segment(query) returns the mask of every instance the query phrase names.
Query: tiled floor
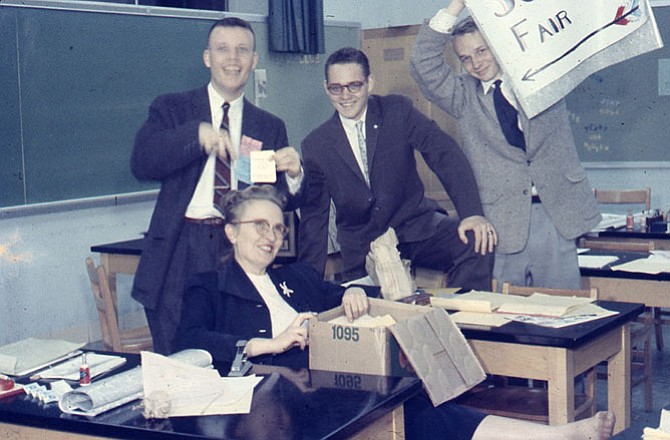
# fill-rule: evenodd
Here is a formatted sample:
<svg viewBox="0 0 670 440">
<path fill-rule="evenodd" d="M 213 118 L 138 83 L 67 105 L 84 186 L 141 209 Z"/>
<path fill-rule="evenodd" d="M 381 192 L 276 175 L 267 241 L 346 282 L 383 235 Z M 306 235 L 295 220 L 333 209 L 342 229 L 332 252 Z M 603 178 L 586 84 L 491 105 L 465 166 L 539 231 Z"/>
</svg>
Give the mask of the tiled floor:
<svg viewBox="0 0 670 440">
<path fill-rule="evenodd" d="M 631 427 L 612 438 L 616 440 L 640 440 L 644 427 L 658 427 L 661 409 L 666 408 L 670 409 L 670 326 L 663 326 L 664 332 L 664 347 L 663 351 L 657 351 L 654 340 L 653 355 L 653 411 L 647 413 L 644 409 L 644 399 L 643 384 L 637 386 L 633 389 L 632 416 Z M 598 398 L 599 406 L 606 407 L 606 385 L 600 381 L 598 384 Z"/>
</svg>

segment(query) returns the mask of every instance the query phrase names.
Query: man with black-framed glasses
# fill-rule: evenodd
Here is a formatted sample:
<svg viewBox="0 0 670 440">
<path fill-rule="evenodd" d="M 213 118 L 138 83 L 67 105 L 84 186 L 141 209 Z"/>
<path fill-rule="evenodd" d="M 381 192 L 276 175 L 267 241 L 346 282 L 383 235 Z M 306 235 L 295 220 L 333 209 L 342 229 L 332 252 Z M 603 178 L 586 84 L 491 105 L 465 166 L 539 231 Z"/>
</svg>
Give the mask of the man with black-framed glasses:
<svg viewBox="0 0 670 440">
<path fill-rule="evenodd" d="M 384 96 L 371 95 L 374 85 L 367 57 L 362 51 L 352 48 L 343 48 L 330 55 L 325 66 L 325 91 L 336 111 L 332 117 L 310 133 L 302 142 L 306 189 L 306 203 L 302 206 L 299 251 L 301 260 L 309 262 L 320 272 L 324 273 L 327 254 L 329 207 L 332 198 L 336 212 L 337 238 L 340 248 L 345 280 L 365 276 L 365 259 L 370 249 L 370 243 L 392 227 L 398 237 L 401 257 L 412 260 L 414 265 L 447 271 L 450 285 L 481 290 L 491 290 L 492 252 L 496 242 L 495 230 L 484 217 L 473 173 L 466 158 L 454 140 L 416 109 L 408 98 L 396 95 Z M 414 154 L 415 150 L 421 153 L 429 167 L 437 174 L 457 209 L 460 219 L 448 217 L 433 200 L 424 197 L 424 188 L 417 170 Z"/>
</svg>

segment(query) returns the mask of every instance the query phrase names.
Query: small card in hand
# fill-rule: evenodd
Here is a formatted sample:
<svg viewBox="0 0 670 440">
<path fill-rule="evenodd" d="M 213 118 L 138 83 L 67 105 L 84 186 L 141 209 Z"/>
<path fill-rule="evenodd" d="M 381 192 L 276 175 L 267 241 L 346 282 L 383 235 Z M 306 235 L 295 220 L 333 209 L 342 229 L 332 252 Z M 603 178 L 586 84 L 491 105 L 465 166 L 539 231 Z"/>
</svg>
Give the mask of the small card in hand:
<svg viewBox="0 0 670 440">
<path fill-rule="evenodd" d="M 272 150 L 262 150 L 258 151 L 250 151 L 250 178 L 253 183 L 275 183 L 277 179 L 276 168 L 276 163 L 274 158 L 275 152 Z"/>
</svg>

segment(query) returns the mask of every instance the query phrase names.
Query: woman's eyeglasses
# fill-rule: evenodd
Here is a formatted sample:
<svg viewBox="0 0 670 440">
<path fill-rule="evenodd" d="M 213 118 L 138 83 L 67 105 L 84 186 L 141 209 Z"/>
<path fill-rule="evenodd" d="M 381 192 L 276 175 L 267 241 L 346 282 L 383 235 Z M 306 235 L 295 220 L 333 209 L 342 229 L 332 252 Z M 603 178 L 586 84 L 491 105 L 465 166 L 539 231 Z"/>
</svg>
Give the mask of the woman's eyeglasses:
<svg viewBox="0 0 670 440">
<path fill-rule="evenodd" d="M 230 224 L 238 225 L 241 224 L 252 224 L 254 227 L 257 233 L 263 236 L 267 236 L 272 231 L 275 237 L 285 238 L 288 232 L 288 227 L 281 223 L 271 225 L 267 220 L 263 219 L 255 219 L 253 220 L 230 222 Z"/>
</svg>

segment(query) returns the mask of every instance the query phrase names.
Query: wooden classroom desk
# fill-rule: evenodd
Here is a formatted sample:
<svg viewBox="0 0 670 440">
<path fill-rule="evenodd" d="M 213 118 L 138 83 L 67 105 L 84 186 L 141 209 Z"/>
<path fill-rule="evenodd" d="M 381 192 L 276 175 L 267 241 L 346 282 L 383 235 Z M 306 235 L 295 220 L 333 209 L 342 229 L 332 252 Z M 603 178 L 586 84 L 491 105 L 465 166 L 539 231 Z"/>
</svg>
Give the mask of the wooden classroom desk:
<svg viewBox="0 0 670 440">
<path fill-rule="evenodd" d="M 610 250 L 592 250 L 585 255 L 614 255 L 620 259 L 602 268 L 580 268 L 583 288 L 597 287 L 599 291 L 599 298 L 604 300 L 625 302 L 642 303 L 648 307 L 670 307 L 670 273 L 648 274 L 610 270 L 610 265 L 616 265 L 642 258 L 647 258 L 649 254 L 644 252 L 626 252 Z"/>
<path fill-rule="evenodd" d="M 144 419 L 139 399 L 91 418 L 62 414 L 56 403 L 44 405 L 24 394 L 0 400 L 0 437 L 4 440 L 22 440 L 53 439 L 57 440 L 109 438 L 150 440 L 155 439 L 226 439 L 255 440 L 260 438 L 287 439 L 404 439 L 403 402 L 420 392 L 422 383 L 414 377 L 399 378 L 304 370 L 286 374 L 287 370 L 276 367 L 265 367 L 259 374 L 266 376 L 255 389 L 251 412 L 243 415 L 224 415 L 180 417 L 165 419 Z M 135 367 L 139 361 L 139 355 L 123 354 L 129 361 L 123 368 Z"/>
<path fill-rule="evenodd" d="M 488 329 L 461 329 L 480 361 L 487 374 L 526 378 L 547 381 L 548 385 L 549 423 L 553 425 L 566 423 L 574 420 L 574 378 L 605 360 L 608 364 L 608 407 L 616 416 L 615 434 L 631 426 L 631 367 L 629 322 L 644 311 L 643 304 L 597 301 L 602 307 L 620 312 L 614 316 L 560 329 L 551 329 L 518 322 L 511 322 L 498 328 Z"/>
</svg>

